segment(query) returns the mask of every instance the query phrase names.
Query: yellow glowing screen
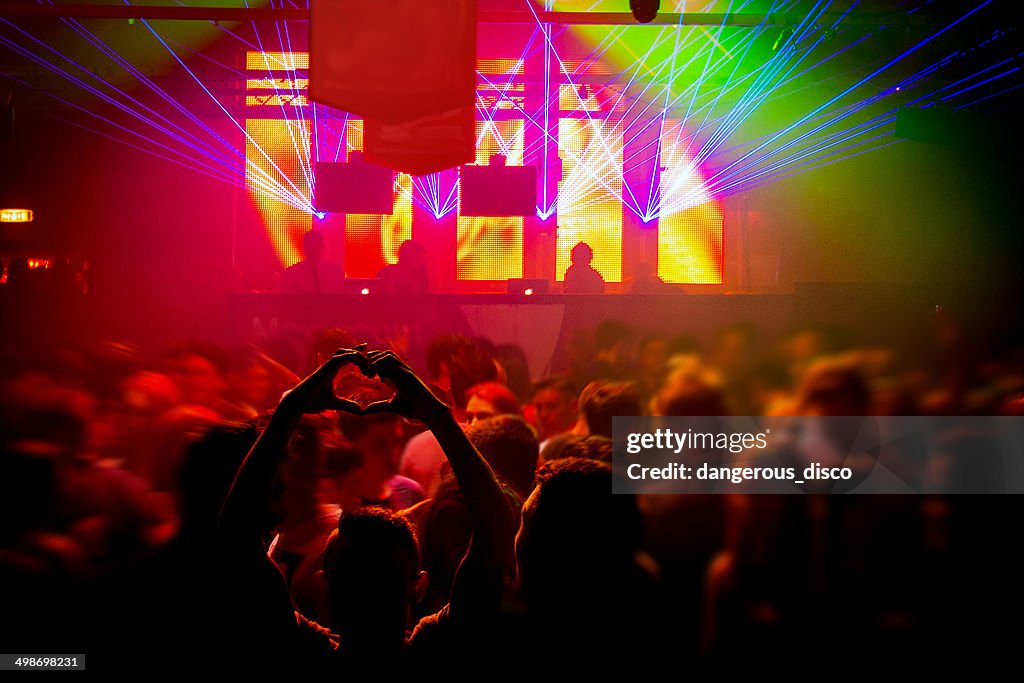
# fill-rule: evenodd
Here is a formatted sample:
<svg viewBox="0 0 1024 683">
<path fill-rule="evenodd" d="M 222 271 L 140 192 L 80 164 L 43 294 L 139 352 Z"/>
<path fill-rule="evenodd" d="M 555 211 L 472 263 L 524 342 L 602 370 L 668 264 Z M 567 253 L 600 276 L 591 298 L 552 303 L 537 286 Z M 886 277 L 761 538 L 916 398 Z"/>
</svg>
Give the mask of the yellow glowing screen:
<svg viewBox="0 0 1024 683">
<path fill-rule="evenodd" d="M 307 107 L 308 78 L 263 76 L 246 80 L 246 105 L 260 116 L 246 119 L 247 142 L 246 147 L 247 187 L 282 266 L 288 266 L 300 260 L 302 235 L 312 228 L 311 207 L 303 208 L 311 194 L 310 184 L 314 168 L 310 156 L 310 131 L 309 116 L 304 120 L 295 113 L 286 113 L 283 118 L 262 118 L 283 107 Z M 346 275 L 352 277 L 373 277 L 385 264 L 397 261 L 397 250 L 401 242 L 411 237 L 412 182 L 408 175 L 399 174 L 396 183 L 393 215 L 351 214 L 346 215 L 345 260 Z M 250 51 L 246 57 L 246 69 L 258 72 L 289 72 L 308 68 L 308 53 L 265 53 Z M 347 144 L 343 161 L 348 161 L 348 151 L 362 151 L 362 121 L 348 119 L 345 132 Z"/>
<path fill-rule="evenodd" d="M 686 150 L 688 146 L 685 139 L 678 139 L 684 134 L 679 121 L 666 121 L 663 131 L 661 162 L 664 168 L 661 178 L 662 209 L 658 234 L 658 275 L 667 283 L 723 284 L 723 246 L 722 242 L 723 214 L 721 203 L 708 195 L 701 175 Z"/>
<path fill-rule="evenodd" d="M 523 217 L 465 217 L 460 215 L 457 220 L 457 279 L 462 280 L 501 280 L 523 277 Z M 524 142 L 523 119 L 515 120 L 476 122 L 476 163 L 487 164 L 493 154 L 505 154 L 508 165 L 522 165 Z"/>
<path fill-rule="evenodd" d="M 246 79 L 246 106 L 253 109 L 254 117 L 246 119 L 246 186 L 281 265 L 287 267 L 302 259 L 301 237 L 312 228 L 312 217 L 309 211 L 301 207 L 304 199 L 310 196 L 310 165 L 306 153 L 310 148 L 310 124 L 294 115 L 290 118 L 265 118 L 272 110 L 263 108 L 270 105 L 306 106 L 306 96 L 297 94 L 299 90 L 305 91 L 308 79 Z M 246 56 L 246 69 L 277 71 L 308 67 L 308 56 L 300 53 L 265 53 L 249 51 Z M 293 93 L 275 94 L 274 88 L 286 84 L 294 89 Z"/>
<path fill-rule="evenodd" d="M 301 237 L 314 225 L 311 215 L 315 165 L 311 151 L 311 107 L 307 93 L 308 53 L 246 53 L 246 187 L 282 267 L 301 259 Z M 614 88 L 586 83 L 556 84 L 560 118 L 557 124 L 558 153 L 561 160 L 561 175 L 558 183 L 555 279 L 563 282 L 571 248 L 582 240 L 594 250 L 593 265 L 609 283 L 621 282 L 623 242 L 623 145 L 622 100 Z M 688 156 L 680 122 L 665 121 L 661 142 L 661 206 L 658 233 L 658 275 L 667 283 L 723 283 L 722 206 L 704 190 L 703 178 Z M 482 75 L 477 104 L 484 120 L 476 122 L 476 163 L 487 163 L 493 154 L 506 154 L 509 165 L 521 165 L 530 133 L 523 118 L 507 119 L 524 109 L 528 91 L 523 60 L 489 59 L 477 62 Z M 500 280 L 523 277 L 524 217 L 457 217 L 456 277 L 460 280 Z M 394 185 L 394 207 L 392 215 L 354 214 L 345 215 L 345 270 L 348 277 L 373 277 L 384 265 L 396 262 L 398 246 L 413 235 L 414 184 L 409 175 L 398 174 Z M 350 152 L 363 150 L 363 122 L 347 116 L 338 133 L 339 161 L 348 161 Z M 601 62 L 567 63 L 571 69 L 593 75 L 608 71 Z"/>
<path fill-rule="evenodd" d="M 246 106 L 288 106 L 297 107 L 310 105 L 307 97 L 303 95 L 295 95 L 284 93 L 273 95 L 269 94 L 263 95 L 250 95 L 245 98 Z"/>
<path fill-rule="evenodd" d="M 304 169 L 305 161 L 298 156 L 294 140 L 304 141 L 308 150 L 309 126 L 306 122 L 273 119 L 246 119 L 247 142 L 246 147 L 246 182 L 249 193 L 261 217 L 268 235 L 281 264 L 286 267 L 302 259 L 301 244 L 302 236 L 311 229 L 311 214 L 278 197 L 282 189 L 297 197 L 309 197 L 309 183 Z"/>
<path fill-rule="evenodd" d="M 309 68 L 309 54 L 305 52 L 270 52 L 248 51 L 246 57 L 246 70 L 256 70 L 283 71 Z"/>
</svg>

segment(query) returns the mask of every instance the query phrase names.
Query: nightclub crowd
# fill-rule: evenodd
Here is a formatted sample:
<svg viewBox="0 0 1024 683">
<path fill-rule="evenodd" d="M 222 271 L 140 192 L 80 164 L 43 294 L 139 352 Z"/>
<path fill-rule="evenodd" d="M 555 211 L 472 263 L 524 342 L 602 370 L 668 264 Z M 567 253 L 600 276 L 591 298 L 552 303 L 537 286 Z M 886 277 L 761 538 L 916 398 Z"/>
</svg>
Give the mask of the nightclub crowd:
<svg viewBox="0 0 1024 683">
<path fill-rule="evenodd" d="M 897 653 L 941 662 L 958 652 L 997 651 L 1014 633 L 997 626 L 1014 599 L 1013 497 L 923 496 L 612 495 L 612 415 L 1019 415 L 1024 407 L 1024 355 L 1008 351 L 983 361 L 971 360 L 955 324 L 937 320 L 930 352 L 913 358 L 889 349 L 851 345 L 825 329 L 802 328 L 777 341 L 762 339 L 753 325 L 732 324 L 703 347 L 694 337 L 647 334 L 619 321 L 607 321 L 569 345 L 567 373 L 532 378 L 523 350 L 451 333 L 428 340 L 358 338 L 339 327 L 307 333 L 285 330 L 234 349 L 189 340 L 151 353 L 114 340 L 36 361 L 4 364 L 0 467 L 0 591 L 6 652 L 86 652 L 90 668 L 375 670 L 379 676 L 407 666 L 415 674 L 479 657 L 506 671 L 542 662 L 600 667 L 604 661 L 668 661 L 738 668 L 763 659 L 861 658 Z"/>
</svg>

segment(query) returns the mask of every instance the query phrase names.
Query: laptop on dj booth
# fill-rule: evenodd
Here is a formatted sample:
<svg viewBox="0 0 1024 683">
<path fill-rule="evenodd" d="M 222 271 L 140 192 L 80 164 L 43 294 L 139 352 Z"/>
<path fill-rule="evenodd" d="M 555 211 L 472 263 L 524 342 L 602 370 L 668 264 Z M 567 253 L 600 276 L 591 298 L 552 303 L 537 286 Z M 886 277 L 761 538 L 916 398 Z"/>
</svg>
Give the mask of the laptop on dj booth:
<svg viewBox="0 0 1024 683">
<path fill-rule="evenodd" d="M 549 281 L 546 279 L 508 279 L 508 293 L 528 296 L 533 295 L 543 295 L 549 293 Z"/>
<path fill-rule="evenodd" d="M 387 294 L 387 287 L 384 279 L 380 278 L 345 278 L 343 286 L 343 293 L 348 294 L 359 294 L 363 295 L 378 294 Z"/>
</svg>

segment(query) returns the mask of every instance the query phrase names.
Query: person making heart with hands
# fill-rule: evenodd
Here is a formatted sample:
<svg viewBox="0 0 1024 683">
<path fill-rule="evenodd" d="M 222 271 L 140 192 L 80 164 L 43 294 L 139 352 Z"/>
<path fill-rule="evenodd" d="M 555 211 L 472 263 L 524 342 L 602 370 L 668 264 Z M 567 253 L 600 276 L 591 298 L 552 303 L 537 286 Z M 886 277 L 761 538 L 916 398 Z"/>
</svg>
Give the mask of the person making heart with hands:
<svg viewBox="0 0 1024 683">
<path fill-rule="evenodd" d="M 290 665 L 299 657 L 305 662 L 380 661 L 380 657 L 433 657 L 446 648 L 463 646 L 498 609 L 505 579 L 514 561 L 515 516 L 492 469 L 467 438 L 448 408 L 398 356 L 390 351 L 366 351 L 366 344 L 339 350 L 283 397 L 266 427 L 240 467 L 220 515 L 221 534 L 235 559 L 253 600 L 244 637 L 238 640 L 239 655 L 257 658 L 261 666 Z M 419 570 L 418 549 L 412 529 L 404 519 L 380 508 L 361 508 L 344 513 L 325 550 L 324 571 L 333 612 L 337 615 L 334 634 L 306 619 L 292 608 L 283 579 L 266 555 L 264 542 L 273 525 L 272 500 L 277 469 L 286 456 L 288 442 L 303 416 L 336 409 L 362 415 L 390 412 L 422 422 L 433 432 L 448 459 L 473 520 L 473 541 L 459 568 L 448 603 L 437 613 L 423 618 L 409 631 L 411 608 L 425 588 L 426 576 Z M 369 378 L 377 377 L 396 391 L 392 398 L 363 406 L 335 393 L 334 380 L 341 369 L 352 365 Z"/>
</svg>

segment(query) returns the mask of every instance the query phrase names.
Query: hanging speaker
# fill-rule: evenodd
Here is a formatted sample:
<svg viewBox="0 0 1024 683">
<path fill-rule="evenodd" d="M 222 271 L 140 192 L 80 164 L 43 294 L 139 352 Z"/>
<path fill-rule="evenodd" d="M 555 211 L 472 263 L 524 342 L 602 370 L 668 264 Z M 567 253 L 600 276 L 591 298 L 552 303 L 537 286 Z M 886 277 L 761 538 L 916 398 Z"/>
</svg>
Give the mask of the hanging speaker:
<svg viewBox="0 0 1024 683">
<path fill-rule="evenodd" d="M 536 212 L 537 189 L 536 184 L 536 168 L 532 166 L 506 166 L 493 164 L 486 166 L 469 165 L 461 167 L 460 177 L 461 191 L 460 216 L 533 216 Z"/>
<path fill-rule="evenodd" d="M 353 152 L 354 161 L 347 163 L 319 162 L 316 167 L 314 204 L 318 211 L 340 213 L 373 214 L 392 214 L 394 203 L 394 175 L 392 171 L 363 161 Z"/>
</svg>

